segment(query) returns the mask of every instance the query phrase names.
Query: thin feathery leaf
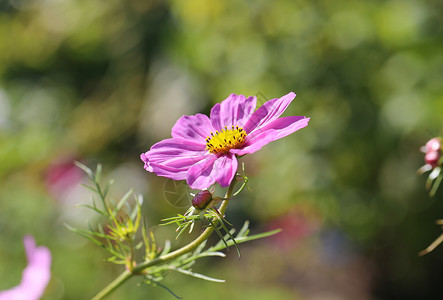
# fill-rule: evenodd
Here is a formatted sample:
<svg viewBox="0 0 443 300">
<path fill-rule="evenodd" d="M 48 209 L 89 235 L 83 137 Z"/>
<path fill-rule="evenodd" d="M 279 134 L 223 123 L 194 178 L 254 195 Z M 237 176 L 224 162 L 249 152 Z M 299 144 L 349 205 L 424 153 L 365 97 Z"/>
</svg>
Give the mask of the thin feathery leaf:
<svg viewBox="0 0 443 300">
<path fill-rule="evenodd" d="M 237 237 L 241 237 L 246 236 L 249 234 L 249 222 L 247 219 L 238 233 L 237 232 Z"/>
<path fill-rule="evenodd" d="M 202 242 L 194 251 L 194 254 L 198 254 L 202 252 L 205 247 L 207 243 L 207 241 Z"/>
<path fill-rule="evenodd" d="M 171 243 L 168 239 L 167 241 L 166 239 L 164 247 L 160 255 L 160 256 L 165 255 L 169 253 L 171 249 Z"/>
<path fill-rule="evenodd" d="M 99 214 L 102 215 L 106 217 L 107 215 L 107 213 L 97 208 L 97 207 L 85 204 L 79 204 L 74 206 L 77 208 L 77 207 L 80 208 L 80 207 L 87 208 L 93 210 Z"/>
<path fill-rule="evenodd" d="M 184 265 L 185 264 L 198 259 L 200 258 L 209 257 L 226 257 L 226 254 L 216 251 L 207 251 L 194 255 L 190 256 L 190 257 L 183 260 Z"/>
<path fill-rule="evenodd" d="M 213 278 L 199 273 L 193 272 L 192 271 L 178 268 L 174 269 L 174 270 L 183 274 L 197 278 L 209 281 L 222 283 L 227 281 L 225 281 L 225 280 Z"/>
<path fill-rule="evenodd" d="M 241 256 L 241 255 L 240 251 L 235 239 L 232 235 L 230 231 L 226 228 L 223 222 L 220 222 L 228 236 L 229 236 L 231 241 L 232 241 L 235 247 L 238 254 L 239 260 Z"/>
<path fill-rule="evenodd" d="M 135 246 L 135 249 L 138 250 L 142 248 L 144 244 L 143 241 L 138 242 Z"/>
<path fill-rule="evenodd" d="M 433 251 L 433 250 L 443 242 L 443 234 L 442 234 L 433 242 L 432 242 L 430 246 L 429 246 L 425 249 L 419 252 L 419 256 L 422 256 Z"/>
<path fill-rule="evenodd" d="M 151 251 L 151 249 L 149 239 L 147 235 L 146 228 L 147 227 L 146 220 L 147 219 L 143 218 L 142 235 L 143 242 L 145 246 L 146 257 Z"/>
<path fill-rule="evenodd" d="M 101 247 L 104 247 L 103 243 L 89 235 L 89 232 L 85 231 L 80 231 L 82 230 L 77 229 L 66 224 L 63 225 L 69 230 L 86 238 L 95 244 Z"/>
<path fill-rule="evenodd" d="M 102 223 L 98 223 L 97 228 L 98 232 L 104 235 L 105 235 L 104 229 Z"/>
<path fill-rule="evenodd" d="M 116 207 L 115 208 L 116 211 L 120 211 L 120 210 L 132 194 L 134 191 L 135 190 L 131 189 L 130 190 L 126 192 L 118 203 Z"/>
<path fill-rule="evenodd" d="M 82 184 L 80 185 L 90 190 L 95 193 L 99 193 L 99 191 L 95 188 L 97 187 L 93 187 L 86 184 Z"/>
<path fill-rule="evenodd" d="M 85 165 L 77 161 L 74 161 L 74 165 L 75 165 L 84 171 L 92 181 L 93 177 L 94 179 L 94 175 L 91 169 L 90 169 Z"/>
<path fill-rule="evenodd" d="M 152 285 L 157 286 L 158 286 L 164 289 L 168 292 L 173 296 L 178 299 L 183 299 L 183 298 L 177 295 L 170 289 L 164 285 L 159 282 L 155 282 L 155 284 L 151 283 Z"/>
<path fill-rule="evenodd" d="M 135 209 L 131 212 L 130 217 L 131 220 L 135 220 L 140 213 L 140 206 L 138 205 L 136 205 Z"/>
<path fill-rule="evenodd" d="M 191 234 L 194 228 L 195 222 L 191 222 L 190 229 L 189 230 L 189 234 Z"/>
<path fill-rule="evenodd" d="M 94 181 L 98 184 L 100 181 L 102 173 L 102 166 L 101 164 L 97 164 L 96 170 L 94 178 Z"/>
<path fill-rule="evenodd" d="M 189 223 L 188 223 L 176 229 L 179 229 L 179 232 L 176 237 L 176 240 L 179 238 L 186 229 L 188 227 Z"/>
<path fill-rule="evenodd" d="M 111 179 L 111 180 L 107 182 L 103 191 L 103 196 L 106 197 L 107 197 L 108 191 L 109 193 L 110 188 L 114 182 L 115 181 Z"/>
<path fill-rule="evenodd" d="M 227 241 L 225 240 L 223 235 L 217 227 L 213 222 L 211 219 L 208 219 L 211 225 L 214 229 L 219 237 L 223 242 L 226 248 L 228 248 L 229 247 Z"/>
<path fill-rule="evenodd" d="M 245 237 L 236 238 L 236 243 L 239 244 L 250 241 L 263 238 L 279 233 L 282 229 L 277 229 L 272 231 L 271 231 L 253 235 Z M 224 250 L 222 249 L 226 248 L 224 244 L 220 243 L 217 244 L 217 245 L 208 249 L 208 250 L 213 251 Z M 231 240 L 227 241 L 228 247 L 233 245 L 235 243 Z"/>
<path fill-rule="evenodd" d="M 430 196 L 433 197 L 434 197 L 434 196 L 438 189 L 440 185 L 443 178 L 443 174 L 439 173 L 441 174 L 438 176 L 433 184 L 432 188 L 430 192 Z"/>
</svg>

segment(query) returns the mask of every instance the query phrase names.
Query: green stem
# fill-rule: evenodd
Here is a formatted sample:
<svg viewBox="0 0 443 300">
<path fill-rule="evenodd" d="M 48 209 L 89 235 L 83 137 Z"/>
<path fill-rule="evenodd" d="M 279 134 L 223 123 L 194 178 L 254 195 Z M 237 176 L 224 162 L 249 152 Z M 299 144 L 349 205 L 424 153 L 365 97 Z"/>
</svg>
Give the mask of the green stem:
<svg viewBox="0 0 443 300">
<path fill-rule="evenodd" d="M 121 274 L 112 282 L 97 294 L 97 295 L 92 298 L 92 300 L 97 300 L 102 299 L 126 281 L 133 275 L 130 271 L 126 270 Z"/>
<path fill-rule="evenodd" d="M 190 252 L 194 250 L 201 244 L 208 239 L 214 230 L 214 225 L 204 230 L 202 234 L 193 241 L 185 246 L 167 254 L 161 256 L 149 261 L 145 261 L 140 263 L 131 271 L 126 270 L 115 279 L 95 296 L 91 300 L 99 300 L 104 298 L 134 275 L 137 274 L 141 274 L 142 271 L 149 267 L 160 264 L 178 257 Z M 229 200 L 232 196 L 233 192 L 236 182 L 236 177 L 234 177 L 226 193 L 225 198 L 226 200 L 222 201 L 221 205 L 219 209 L 222 216 L 225 213 Z M 213 224 L 217 226 L 217 223 Z"/>
</svg>

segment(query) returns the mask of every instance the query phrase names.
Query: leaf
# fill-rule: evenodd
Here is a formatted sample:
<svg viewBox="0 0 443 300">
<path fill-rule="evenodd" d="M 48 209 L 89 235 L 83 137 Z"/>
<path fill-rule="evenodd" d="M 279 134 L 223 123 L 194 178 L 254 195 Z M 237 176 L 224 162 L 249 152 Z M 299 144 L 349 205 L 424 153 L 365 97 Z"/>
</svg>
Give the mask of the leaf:
<svg viewBox="0 0 443 300">
<path fill-rule="evenodd" d="M 85 165 L 77 161 L 74 161 L 74 164 L 81 169 L 87 174 L 89 178 L 93 179 L 94 177 L 94 175 L 91 169 L 90 169 Z"/>
<path fill-rule="evenodd" d="M 162 251 L 160 256 L 167 254 L 168 254 L 171 248 L 171 242 L 168 240 L 166 240 L 165 243 L 163 251 Z"/>
<path fill-rule="evenodd" d="M 69 225 L 65 223 L 64 225 L 67 229 L 80 235 L 86 238 L 95 244 L 102 247 L 104 246 L 102 242 L 101 242 L 89 235 L 87 231 L 80 230 L 70 226 Z"/>
<path fill-rule="evenodd" d="M 90 190 L 95 193 L 99 193 L 99 191 L 94 187 L 90 186 L 86 184 L 81 184 L 82 186 Z"/>
<path fill-rule="evenodd" d="M 425 249 L 419 252 L 419 256 L 422 256 L 432 251 L 443 242 L 443 234 L 442 234 L 433 242 L 432 242 L 430 246 L 429 246 Z"/>
<path fill-rule="evenodd" d="M 277 229 L 272 231 L 271 231 L 253 235 L 245 237 L 240 237 L 236 238 L 236 243 L 239 244 L 254 240 L 264 238 L 278 233 L 282 230 L 281 229 Z M 214 251 L 216 251 L 221 250 L 225 248 L 225 245 L 221 244 L 222 245 L 217 245 L 213 247 L 209 248 L 209 250 Z M 235 243 L 231 240 L 230 240 L 227 242 L 228 246 L 231 246 Z"/>
<path fill-rule="evenodd" d="M 117 205 L 115 209 L 115 212 L 121 211 L 120 210 L 123 206 L 124 204 L 129 198 L 133 192 L 133 189 L 132 189 L 125 193 L 125 194 L 121 199 Z"/>
<path fill-rule="evenodd" d="M 430 192 L 430 196 L 433 197 L 437 191 L 439 186 L 440 185 L 443 178 L 443 174 L 440 173 L 440 174 L 435 181 Z"/>
<path fill-rule="evenodd" d="M 175 268 L 177 269 L 173 269 L 176 271 L 186 275 L 201 279 L 214 282 L 219 282 L 221 283 L 226 282 L 225 280 L 213 278 L 199 273 L 193 272 L 192 271 L 179 268 Z"/>
<path fill-rule="evenodd" d="M 201 253 L 204 248 L 206 245 L 207 241 L 205 241 L 201 243 L 194 251 L 194 253 Z"/>
<path fill-rule="evenodd" d="M 102 166 L 101 164 L 97 164 L 96 170 L 94 178 L 94 181 L 98 184 L 100 181 L 102 173 Z"/>
<path fill-rule="evenodd" d="M 179 232 L 176 237 L 177 240 L 186 229 L 188 227 L 189 223 L 187 223 L 183 225 L 178 227 L 177 230 L 179 230 Z"/>
<path fill-rule="evenodd" d="M 133 220 L 135 220 L 137 216 L 138 217 L 141 213 L 141 210 L 140 205 L 137 204 L 135 208 L 130 215 L 130 219 Z M 128 204 L 129 207 L 129 204 L 127 202 L 125 203 Z M 130 208 L 131 207 L 127 208 L 130 209 Z"/>
<path fill-rule="evenodd" d="M 137 194 L 135 197 L 136 202 L 139 206 L 143 206 L 142 205 L 144 201 L 143 195 L 141 194 Z"/>
<path fill-rule="evenodd" d="M 224 253 L 216 251 L 206 251 L 192 256 L 183 260 L 183 264 L 184 262 L 185 264 L 194 260 L 197 260 L 198 258 L 209 257 L 226 257 L 226 255 Z"/>
<path fill-rule="evenodd" d="M 224 223 L 224 219 L 220 219 L 220 223 L 223 228 L 227 234 L 234 244 L 235 247 L 237 251 L 239 259 L 241 256 L 241 254 L 235 239 L 232 235 L 235 231 L 235 229 L 232 230 L 230 231 L 227 229 Z M 225 236 L 223 239 L 225 240 Z M 232 233 L 230 232 L 232 231 Z"/>
<path fill-rule="evenodd" d="M 241 237 L 246 236 L 249 234 L 249 221 L 247 220 L 242 227 L 239 232 L 238 231 L 237 237 Z"/>
<path fill-rule="evenodd" d="M 150 284 L 154 286 L 158 286 L 164 289 L 168 292 L 173 296 L 178 299 L 183 299 L 183 298 L 179 296 L 172 292 L 172 290 L 167 287 L 159 282 L 154 281 L 147 279 L 145 282 L 145 283 Z"/>
<path fill-rule="evenodd" d="M 95 205 L 93 206 L 85 204 L 78 204 L 80 205 L 76 205 L 75 207 L 79 207 L 88 208 L 93 210 L 102 215 L 106 217 L 107 215 L 107 213 L 97 208 L 96 207 Z"/>
<path fill-rule="evenodd" d="M 107 182 L 105 187 L 103 191 L 103 196 L 106 197 L 110 189 L 110 188 L 114 182 L 115 181 L 111 179 L 111 180 Z"/>
<path fill-rule="evenodd" d="M 210 218 L 208 219 L 211 225 L 214 229 L 221 240 L 224 244 L 226 249 L 227 248 L 229 247 L 227 242 L 222 234 L 215 224 L 214 224 Z"/>
</svg>

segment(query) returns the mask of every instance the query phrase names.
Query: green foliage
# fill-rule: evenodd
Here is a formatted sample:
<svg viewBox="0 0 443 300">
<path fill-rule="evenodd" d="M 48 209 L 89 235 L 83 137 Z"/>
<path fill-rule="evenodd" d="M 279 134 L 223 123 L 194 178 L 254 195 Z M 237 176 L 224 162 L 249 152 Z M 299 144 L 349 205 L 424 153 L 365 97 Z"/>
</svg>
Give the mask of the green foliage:
<svg viewBox="0 0 443 300">
<path fill-rule="evenodd" d="M 227 248 L 228 244 L 226 237 L 229 237 L 234 244 L 240 258 L 240 251 L 234 238 L 227 226 L 232 226 L 218 210 L 215 206 L 217 204 L 222 200 L 226 200 L 219 197 L 213 197 L 210 203 L 202 211 L 192 206 L 189 207 L 185 214 L 178 214 L 177 216 L 163 219 L 161 225 L 165 225 L 176 224 L 177 226 L 176 232 L 178 232 L 176 239 L 178 239 L 189 227 L 189 234 L 193 231 L 194 226 L 196 222 L 207 222 L 206 227 L 213 227 L 220 239 L 220 241 L 224 243 Z M 246 187 L 248 187 L 248 178 L 245 174 L 245 167 L 243 162 L 242 164 L 242 174 L 237 174 L 234 180 L 241 183 L 240 187 L 237 191 L 233 192 L 231 199 L 236 196 Z M 195 216 L 194 213 L 198 213 Z"/>
<path fill-rule="evenodd" d="M 219 251 L 234 245 L 240 257 L 240 253 L 237 244 L 252 240 L 269 236 L 278 232 L 279 230 L 249 236 L 248 222 L 246 222 L 234 238 L 235 229 L 228 230 L 225 224 L 230 225 L 214 206 L 204 211 L 200 211 L 199 215 L 193 215 L 195 209 L 191 208 L 183 215 L 171 218 L 164 219 L 166 225 L 174 223 L 178 225 L 179 236 L 188 227 L 193 228 L 195 222 L 207 220 L 207 228 L 212 227 L 220 237 L 220 241 L 215 245 L 206 249 L 206 239 L 193 252 L 185 252 L 176 258 L 163 262 L 162 258 L 170 253 L 170 244 L 168 240 L 162 251 L 156 244 L 154 235 L 151 231 L 148 236 L 145 224 L 141 227 L 141 241 L 137 241 L 141 220 L 141 206 L 143 202 L 141 195 L 135 196 L 131 189 L 117 202 L 108 196 L 112 181 L 108 182 L 103 188 L 100 183 L 102 168 L 99 163 L 95 172 L 77 161 L 75 164 L 87 174 L 93 186 L 83 185 L 97 195 L 100 201 L 100 206 L 97 206 L 95 198 L 91 197 L 92 205 L 82 205 L 82 207 L 90 209 L 102 216 L 104 223 L 99 223 L 95 229 L 90 224 L 88 230 L 80 229 L 64 224 L 68 229 L 86 238 L 90 241 L 106 250 L 111 255 L 106 261 L 118 264 L 124 264 L 129 271 L 136 275 L 143 275 L 145 283 L 165 288 L 174 296 L 178 297 L 168 288 L 164 284 L 160 283 L 171 270 L 189 276 L 213 282 L 224 282 L 224 280 L 216 279 L 193 271 L 192 267 L 198 259 L 205 257 L 225 257 L 225 254 Z M 144 254 L 141 261 L 137 261 L 138 256 L 136 252 L 144 247 Z M 137 271 L 141 263 L 149 263 L 153 261 L 153 265 Z M 237 193 L 246 185 L 245 177 L 240 177 L 242 186 Z M 134 205 L 129 203 L 130 196 L 134 196 Z M 160 259 L 160 263 L 154 263 L 156 258 Z"/>
<path fill-rule="evenodd" d="M 102 171 L 102 165 L 98 164 L 95 172 L 78 162 L 74 163 L 86 173 L 93 184 L 93 186 L 83 185 L 99 197 L 101 207 L 97 206 L 95 198 L 91 197 L 92 205 L 80 205 L 102 215 L 104 223 L 99 223 L 95 229 L 90 224 L 88 230 L 75 228 L 66 224 L 65 225 L 68 229 L 86 238 L 95 244 L 102 247 L 112 255 L 106 260 L 116 264 L 125 264 L 127 268 L 132 268 L 135 264 L 137 250 L 144 246 L 145 252 L 145 259 L 153 259 L 158 254 L 155 244 L 155 240 L 151 232 L 149 239 L 144 228 L 142 230 L 143 239 L 140 243 L 136 241 L 140 226 L 141 218 L 141 207 L 143 200 L 142 195 L 134 195 L 132 190 L 128 191 L 117 203 L 111 197 L 108 201 L 108 193 L 113 181 L 109 181 L 104 187 L 101 187 L 100 182 Z M 132 195 L 135 204 L 128 203 Z"/>
<path fill-rule="evenodd" d="M 225 257 L 226 255 L 220 251 L 233 245 L 237 247 L 238 244 L 267 237 L 277 233 L 281 230 L 276 230 L 249 236 L 249 222 L 246 221 L 241 229 L 234 237 L 235 229 L 232 229 L 223 236 L 218 243 L 211 247 L 205 248 L 207 243 L 203 242 L 198 248 L 191 253 L 184 254 L 177 259 L 167 264 L 163 264 L 155 267 L 149 268 L 145 277 L 145 283 L 154 285 L 158 285 L 165 288 L 165 286 L 158 283 L 165 278 L 168 272 L 173 271 L 196 278 L 214 282 L 225 282 L 225 280 L 214 278 L 192 271 L 192 267 L 198 259 L 206 257 Z M 166 288 L 173 295 L 177 297 L 173 292 Z M 167 251 L 161 254 L 167 254 Z"/>
<path fill-rule="evenodd" d="M 431 191 L 429 193 L 431 197 L 433 197 L 437 191 L 441 183 L 443 178 L 443 174 L 441 171 L 441 167 L 437 167 L 433 169 L 429 175 L 427 180 L 426 181 L 426 188 Z"/>
</svg>

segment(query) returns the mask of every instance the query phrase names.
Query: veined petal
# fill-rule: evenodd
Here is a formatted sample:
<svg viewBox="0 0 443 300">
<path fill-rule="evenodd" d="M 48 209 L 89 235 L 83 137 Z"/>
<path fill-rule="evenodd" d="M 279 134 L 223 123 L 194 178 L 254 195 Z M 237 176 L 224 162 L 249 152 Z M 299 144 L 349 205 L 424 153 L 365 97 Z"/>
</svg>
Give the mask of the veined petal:
<svg viewBox="0 0 443 300">
<path fill-rule="evenodd" d="M 239 149 L 230 149 L 231 153 L 242 155 L 255 152 L 261 149 L 265 145 L 271 142 L 284 137 L 298 130 L 307 126 L 310 119 L 306 117 L 302 116 L 290 116 L 277 119 L 263 127 L 252 132 L 247 136 L 245 143 L 243 147 Z"/>
<path fill-rule="evenodd" d="M 224 129 L 225 125 L 230 129 L 235 126 L 243 127 L 246 123 L 253 113 L 256 106 L 257 97 L 250 97 L 246 98 L 242 95 L 231 94 L 222 102 L 215 105 L 211 110 L 210 118 L 214 129 L 219 131 Z"/>
<path fill-rule="evenodd" d="M 214 167 L 214 162 L 217 160 L 217 156 L 213 155 L 209 155 L 198 163 L 194 164 L 189 170 L 187 175 L 186 180 L 189 186 L 194 189 L 202 189 L 206 188 L 215 183 L 216 179 L 216 170 Z"/>
<path fill-rule="evenodd" d="M 257 128 L 263 127 L 280 117 L 280 116 L 286 109 L 291 102 L 295 98 L 296 94 L 291 92 L 286 95 L 280 98 L 270 100 L 265 103 L 258 109 L 252 115 L 248 121 L 243 128 L 248 134 Z"/>
<path fill-rule="evenodd" d="M 161 141 L 153 145 L 149 151 L 145 153 L 146 159 L 153 159 L 160 158 L 166 156 L 179 156 L 186 157 L 190 155 L 196 155 L 205 152 L 205 145 L 203 145 L 194 141 L 180 138 L 169 138 Z"/>
<path fill-rule="evenodd" d="M 197 163 L 205 158 L 205 153 L 200 155 L 196 155 L 192 157 L 176 157 L 164 160 L 149 161 L 144 165 L 149 167 L 153 171 L 150 171 L 156 173 L 157 175 L 167 177 L 171 179 L 178 180 L 184 180 L 189 169 L 193 165 Z M 144 168 L 149 171 L 149 168 Z"/>
<path fill-rule="evenodd" d="M 149 172 L 153 172 L 152 166 L 149 164 L 149 160 L 147 156 L 146 157 L 145 153 L 143 153 L 140 155 L 140 159 L 144 162 L 144 169 Z"/>
<path fill-rule="evenodd" d="M 187 140 L 179 138 L 171 138 L 159 142 L 153 145 L 149 151 L 140 155 L 141 160 L 145 163 L 144 167 L 147 171 L 157 173 L 155 174 L 177 180 L 184 180 L 187 172 L 191 166 L 203 159 L 207 153 L 204 148 L 205 146 L 192 140 Z"/>
<path fill-rule="evenodd" d="M 201 144 L 205 144 L 205 140 L 210 134 L 210 132 L 214 131 L 210 120 L 206 115 L 202 114 L 198 114 L 194 115 L 188 116 L 183 116 L 176 122 L 171 131 L 172 138 L 178 138 L 189 139 Z"/>
<path fill-rule="evenodd" d="M 275 120 L 263 127 L 255 130 L 248 135 L 253 138 L 267 131 L 271 131 L 274 136 L 273 141 L 284 137 L 298 130 L 307 126 L 310 118 L 303 116 L 290 116 L 286 117 L 279 118 Z"/>
<path fill-rule="evenodd" d="M 204 159 L 204 157 L 200 157 L 192 160 L 188 160 L 185 162 L 183 162 L 184 166 L 183 167 L 179 167 L 168 165 L 163 165 L 159 164 L 151 163 L 149 165 L 152 170 L 151 172 L 155 173 L 156 175 L 166 177 L 175 180 L 185 180 L 190 167 L 195 164 Z"/>
<path fill-rule="evenodd" d="M 205 159 L 191 167 L 189 170 L 187 178 L 187 182 L 190 187 L 196 189 L 202 189 L 207 188 L 214 183 L 217 182 L 223 187 L 228 187 L 236 173 L 238 164 L 237 160 L 234 154 L 230 153 L 229 154 L 218 157 L 214 155 L 208 155 Z"/>
<path fill-rule="evenodd" d="M 216 182 L 218 182 L 219 183 L 221 187 L 225 187 L 229 186 L 237 171 L 238 163 L 237 159 L 233 153 L 228 153 L 230 154 L 219 157 L 215 162 L 214 165 L 214 169 L 217 170 L 215 174 L 216 178 Z"/>
</svg>

